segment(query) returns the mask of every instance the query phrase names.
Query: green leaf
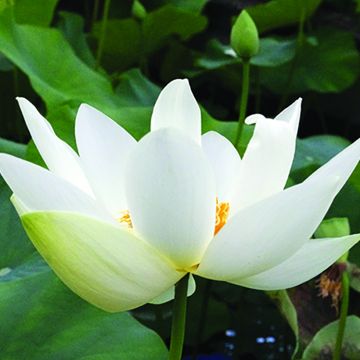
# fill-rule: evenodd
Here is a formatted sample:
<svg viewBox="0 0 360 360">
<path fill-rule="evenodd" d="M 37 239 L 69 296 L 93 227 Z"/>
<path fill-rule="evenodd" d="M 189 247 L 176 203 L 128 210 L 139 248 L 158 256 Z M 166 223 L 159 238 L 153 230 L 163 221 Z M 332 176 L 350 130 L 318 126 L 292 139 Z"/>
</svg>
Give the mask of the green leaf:
<svg viewBox="0 0 360 360">
<path fill-rule="evenodd" d="M 0 15 L 0 50 L 20 68 L 29 78 L 35 90 L 44 100 L 47 106 L 50 120 L 54 120 L 55 129 L 59 128 L 61 134 L 66 134 L 63 140 L 71 142 L 75 115 L 78 107 L 82 102 L 87 103 L 99 109 L 117 121 L 136 137 L 140 137 L 148 131 L 149 127 L 150 110 L 141 108 L 127 108 L 121 107 L 120 99 L 114 92 L 108 79 L 91 69 L 77 57 L 60 32 L 55 29 L 39 28 L 27 25 L 16 25 L 8 11 Z"/>
<path fill-rule="evenodd" d="M 334 349 L 335 345 L 338 326 L 338 321 L 335 321 L 322 328 L 314 337 L 305 350 L 303 356 L 303 360 L 313 360 L 329 358 L 330 359 Z M 360 318 L 356 316 L 348 316 L 347 318 L 342 350 L 343 357 L 350 360 L 356 360 L 360 358 L 360 344 L 359 340 L 360 336 Z"/>
<path fill-rule="evenodd" d="M 141 325 L 127 313 L 109 314 L 89 305 L 75 295 L 62 284 L 42 262 L 39 258 L 34 257 L 28 264 L 24 264 L 21 270 L 14 276 L 11 272 L 4 276 L 0 276 L 0 324 L 1 356 L 2 360 L 22 359 L 25 353 L 27 359 L 37 360 L 60 359 L 78 360 L 83 359 L 158 360 L 167 358 L 167 350 L 160 337 L 150 330 Z"/>
<path fill-rule="evenodd" d="M 4 268 L 12 268 L 18 265 L 35 252 L 34 247 L 28 239 L 22 227 L 18 216 L 14 208 L 9 199 L 12 193 L 1 177 L 0 182 L 0 247 L 1 251 L 0 256 L 0 271 Z"/>
<path fill-rule="evenodd" d="M 360 0 L 354 0 L 356 4 L 356 12 L 358 12 L 359 14 L 360 10 Z"/>
<path fill-rule="evenodd" d="M 140 23 L 134 19 L 131 18 L 127 19 L 108 19 L 106 30 L 106 35 L 103 47 L 103 58 L 102 62 L 105 67 L 111 71 L 124 71 L 133 65 L 138 64 L 142 56 L 143 46 L 142 41 L 143 41 Z M 94 36 L 99 40 L 102 30 L 102 23 L 100 22 L 95 23 L 92 31 Z"/>
<path fill-rule="evenodd" d="M 315 237 L 319 238 L 340 237 L 350 235 L 351 231 L 350 232 L 350 227 L 349 220 L 346 218 L 333 218 L 329 219 L 323 220 L 318 228 L 315 233 Z"/>
<path fill-rule="evenodd" d="M 6 268 L 13 268 L 34 253 L 34 249 L 29 240 L 28 240 L 15 210 L 9 199 L 12 193 L 1 177 L 0 182 L 0 250 L 0 270 Z M 8 153 L 18 157 L 23 158 L 25 155 L 26 146 L 24 145 L 15 143 L 11 141 L 0 138 L 0 152 Z"/>
<path fill-rule="evenodd" d="M 0 153 L 4 152 L 13 155 L 17 157 L 23 158 L 25 157 L 26 149 L 26 145 L 17 143 L 6 139 L 0 138 Z"/>
<path fill-rule="evenodd" d="M 297 139 L 295 157 L 292 167 L 292 176 L 296 176 L 296 174 L 302 172 L 302 176 L 299 180 L 304 180 L 306 176 L 320 166 L 324 164 L 350 144 L 349 141 L 338 136 L 328 135 L 319 135 L 315 136 L 312 136 L 305 139 Z M 304 172 L 308 167 L 308 171 Z"/>
<path fill-rule="evenodd" d="M 17 23 L 30 24 L 41 26 L 48 26 L 52 19 L 55 8 L 59 0 L 39 0 L 35 1 L 31 0 L 14 0 L 14 10 L 15 18 Z"/>
<path fill-rule="evenodd" d="M 294 58 L 295 54 L 295 41 L 291 39 L 290 40 L 286 39 L 274 38 L 268 37 L 260 40 L 260 50 L 258 54 L 251 59 L 251 64 L 256 66 L 263 67 L 272 67 L 281 65 L 288 62 Z"/>
<path fill-rule="evenodd" d="M 35 90 L 44 100 L 47 106 L 48 112 L 47 116 L 54 127 L 57 135 L 74 147 L 74 122 L 78 106 L 84 102 L 95 107 L 116 121 L 138 139 L 150 130 L 151 107 L 137 104 L 137 106 L 124 106 L 129 99 L 122 100 L 120 96 L 113 91 L 112 85 L 108 79 L 91 69 L 77 57 L 72 49 L 58 29 L 37 28 L 32 26 L 15 24 L 10 14 L 6 11 L 0 15 L 0 50 L 19 67 L 29 78 Z M 206 115 L 203 120 L 203 127 L 204 131 L 220 129 L 220 133 L 226 133 L 229 137 L 234 128 L 233 124 L 215 120 Z M 127 78 L 127 90 L 130 86 L 134 89 L 147 81 L 133 75 Z M 42 163 L 32 144 L 29 149 L 28 158 L 38 163 Z M 156 86 L 147 82 L 147 89 L 151 89 L 151 95 L 146 99 L 148 103 L 153 100 L 157 91 Z M 130 102 L 135 102 L 134 97 L 140 97 L 139 92 L 132 93 Z M 183 35 L 189 34 L 188 30 Z M 172 9 L 171 6 L 164 9 Z M 42 44 L 41 48 L 37 44 Z M 145 101 L 143 97 L 141 101 Z"/>
<path fill-rule="evenodd" d="M 1 52 L 0 54 L 0 71 L 9 71 L 14 69 L 13 65 Z"/>
<path fill-rule="evenodd" d="M 351 263 L 348 263 L 347 267 L 347 271 L 349 275 L 350 281 L 350 285 L 352 289 L 358 292 L 360 292 L 360 267 L 355 264 Z"/>
<path fill-rule="evenodd" d="M 269 37 L 260 39 L 260 44 L 259 53 L 251 58 L 250 61 L 251 65 L 262 67 L 274 67 L 279 66 L 288 62 L 295 56 L 295 41 L 293 40 L 280 39 Z M 241 59 L 237 58 L 235 53 L 229 45 L 224 45 L 217 40 L 210 40 L 207 46 L 206 53 L 197 58 L 195 64 L 200 67 L 208 70 L 212 70 L 226 66 L 241 63 Z"/>
<path fill-rule="evenodd" d="M 95 67 L 95 59 L 87 43 L 85 35 L 83 31 L 84 25 L 84 19 L 80 15 L 73 13 L 63 11 L 59 13 L 60 19 L 58 26 L 65 38 L 71 46 L 77 56 L 88 65 L 91 67 Z"/>
<path fill-rule="evenodd" d="M 116 101 L 110 83 L 106 78 L 87 67 L 81 60 L 76 57 L 73 51 L 60 32 L 55 29 L 40 28 L 28 25 L 18 25 L 14 23 L 11 14 L 5 10 L 0 16 L 0 50 L 24 72 L 28 75 L 35 90 L 45 99 L 48 106 L 73 101 L 88 101 L 94 103 L 100 102 L 113 105 Z"/>
<path fill-rule="evenodd" d="M 360 57 L 353 37 L 351 33 L 336 29 L 323 29 L 315 34 L 315 41 L 305 41 L 302 46 L 298 51 L 295 63 L 290 62 L 275 68 L 264 68 L 261 72 L 261 81 L 264 86 L 277 93 L 297 93 L 311 90 L 323 93 L 341 92 L 353 84 L 360 74 Z"/>
<path fill-rule="evenodd" d="M 176 35 L 183 41 L 187 40 L 194 34 L 203 30 L 206 25 L 206 18 L 193 12 L 185 10 L 169 4 L 146 14 L 141 23 L 133 18 L 123 19 L 112 19 L 108 20 L 104 45 L 104 52 L 103 63 L 108 70 L 113 71 L 123 71 L 134 65 L 138 65 L 143 63 L 145 58 L 156 50 L 163 46 L 170 36 Z M 94 37 L 99 39 L 101 34 L 101 23 L 99 22 L 94 25 L 93 32 Z"/>
<path fill-rule="evenodd" d="M 247 10 L 257 25 L 259 32 L 262 32 L 298 23 L 303 11 L 305 19 L 311 16 L 320 4 L 322 0 L 273 0 L 268 2 L 247 8 Z"/>
<path fill-rule="evenodd" d="M 193 35 L 201 31 L 205 28 L 207 21 L 205 17 L 196 13 L 178 8 L 172 5 L 166 5 L 148 14 L 144 20 L 142 26 L 142 31 L 144 39 L 143 46 L 144 52 L 148 54 L 161 47 L 166 39 L 171 35 L 176 35 L 183 41 L 188 39 Z"/>
<path fill-rule="evenodd" d="M 190 0 L 169 0 L 171 1 L 166 1 L 182 9 L 197 13 L 200 13 L 203 8 L 208 1 L 209 0 L 196 0 L 198 1 Z"/>
<path fill-rule="evenodd" d="M 116 89 L 116 93 L 120 96 L 120 103 L 124 106 L 138 106 L 140 107 L 153 106 L 161 90 L 158 86 L 153 83 L 144 76 L 139 69 L 133 69 L 124 73 L 123 72 L 119 78 L 120 82 Z"/>
</svg>

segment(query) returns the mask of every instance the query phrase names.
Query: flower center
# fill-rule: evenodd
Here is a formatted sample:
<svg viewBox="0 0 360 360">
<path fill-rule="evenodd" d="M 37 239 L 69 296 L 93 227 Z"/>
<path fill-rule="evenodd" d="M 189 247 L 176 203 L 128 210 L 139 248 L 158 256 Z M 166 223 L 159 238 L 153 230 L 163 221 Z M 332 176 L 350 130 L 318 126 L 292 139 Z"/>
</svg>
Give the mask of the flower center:
<svg viewBox="0 0 360 360">
<path fill-rule="evenodd" d="M 226 223 L 228 218 L 230 207 L 229 203 L 227 202 L 219 202 L 217 197 L 216 202 L 216 220 L 215 224 L 214 235 L 216 235 Z"/>
<path fill-rule="evenodd" d="M 217 198 L 216 201 L 216 218 L 214 230 L 214 235 L 216 235 L 226 223 L 228 218 L 230 207 L 229 203 L 227 202 L 219 202 Z M 121 216 L 116 219 L 120 223 L 124 223 L 130 229 L 134 228 L 133 227 L 130 214 L 128 210 L 124 210 L 126 211 L 122 211 Z"/>
<path fill-rule="evenodd" d="M 122 216 L 121 216 L 116 220 L 121 223 L 125 223 L 125 226 L 126 224 L 128 228 L 133 228 L 132 223 L 129 211 L 127 210 L 126 210 L 122 212 Z"/>
</svg>

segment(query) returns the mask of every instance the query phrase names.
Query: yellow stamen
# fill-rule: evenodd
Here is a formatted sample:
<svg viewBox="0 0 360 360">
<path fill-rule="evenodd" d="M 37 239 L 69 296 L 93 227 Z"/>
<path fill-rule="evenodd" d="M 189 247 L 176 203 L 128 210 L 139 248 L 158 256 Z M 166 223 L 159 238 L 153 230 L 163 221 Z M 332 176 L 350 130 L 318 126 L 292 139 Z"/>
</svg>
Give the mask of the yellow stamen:
<svg viewBox="0 0 360 360">
<path fill-rule="evenodd" d="M 216 220 L 215 224 L 214 235 L 216 235 L 226 223 L 229 214 L 230 206 L 228 202 L 219 202 L 217 198 L 216 201 Z"/>
<path fill-rule="evenodd" d="M 219 202 L 217 198 L 216 201 L 216 219 L 214 231 L 214 235 L 216 235 L 226 223 L 229 214 L 230 206 L 228 202 Z M 133 228 L 132 223 L 129 211 L 125 210 L 126 211 L 123 211 L 121 216 L 116 220 L 121 223 L 125 223 L 128 227 L 129 228 Z"/>
<path fill-rule="evenodd" d="M 123 215 L 122 216 L 118 218 L 118 222 L 123 223 L 125 223 L 128 227 L 129 228 L 133 228 L 132 223 L 129 211 L 127 210 L 122 212 Z"/>
</svg>

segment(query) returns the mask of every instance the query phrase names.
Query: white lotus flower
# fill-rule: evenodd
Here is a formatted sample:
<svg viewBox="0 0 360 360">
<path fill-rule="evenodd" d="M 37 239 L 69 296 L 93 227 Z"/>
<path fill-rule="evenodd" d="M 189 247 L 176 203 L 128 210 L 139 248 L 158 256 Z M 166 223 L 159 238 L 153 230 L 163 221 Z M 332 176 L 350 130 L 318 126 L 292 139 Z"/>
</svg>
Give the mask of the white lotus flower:
<svg viewBox="0 0 360 360">
<path fill-rule="evenodd" d="M 81 105 L 76 118 L 76 139 L 79 155 L 55 135 L 50 125 L 27 100 L 20 98 L 19 103 L 31 135 L 49 170 L 6 154 L 0 154 L 0 171 L 14 193 L 13 201 L 30 238 L 41 254 L 64 283 L 85 300 L 107 311 L 121 311 L 131 309 L 151 301 L 163 301 L 169 298 L 174 284 L 188 272 L 211 279 L 221 280 L 256 289 L 283 289 L 297 285 L 322 272 L 360 239 L 360 234 L 338 238 L 309 240 L 360 158 L 360 140 L 354 143 L 300 184 L 284 190 L 294 155 L 301 100 L 297 101 L 272 120 L 256 114 L 247 118 L 247 123 L 255 123 L 254 133 L 242 161 L 232 143 L 214 131 L 201 136 L 201 114 L 187 80 L 175 80 L 166 86 L 156 102 L 151 121 L 151 131 L 138 142 L 122 128 L 102 113 L 87 105 Z"/>
</svg>

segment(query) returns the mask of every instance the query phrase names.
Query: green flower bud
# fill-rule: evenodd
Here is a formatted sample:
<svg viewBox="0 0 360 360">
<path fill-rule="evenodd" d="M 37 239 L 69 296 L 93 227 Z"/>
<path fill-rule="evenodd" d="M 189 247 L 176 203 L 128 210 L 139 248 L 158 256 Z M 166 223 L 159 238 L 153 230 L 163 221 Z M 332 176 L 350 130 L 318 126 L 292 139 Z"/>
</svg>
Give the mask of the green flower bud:
<svg viewBox="0 0 360 360">
<path fill-rule="evenodd" d="M 141 3 L 140 1 L 136 0 L 134 0 L 132 8 L 132 15 L 136 18 L 140 20 L 142 20 L 146 17 L 147 13 L 145 8 Z"/>
<path fill-rule="evenodd" d="M 230 40 L 231 46 L 240 58 L 248 59 L 257 54 L 259 50 L 259 38 L 257 29 L 255 23 L 247 12 L 244 9 L 237 18 L 232 28 L 231 33 L 231 38 Z"/>
</svg>

